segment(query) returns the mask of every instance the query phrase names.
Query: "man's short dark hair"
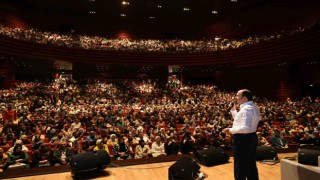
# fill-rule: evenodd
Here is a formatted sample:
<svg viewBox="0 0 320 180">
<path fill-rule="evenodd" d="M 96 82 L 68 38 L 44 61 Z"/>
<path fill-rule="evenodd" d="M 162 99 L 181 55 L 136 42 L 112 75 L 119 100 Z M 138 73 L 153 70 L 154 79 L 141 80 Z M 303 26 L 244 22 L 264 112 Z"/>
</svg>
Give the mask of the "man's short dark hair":
<svg viewBox="0 0 320 180">
<path fill-rule="evenodd" d="M 242 95 L 243 97 L 247 97 L 248 101 L 252 101 L 253 99 L 253 97 L 251 91 L 247 89 L 243 89 L 242 91 Z"/>
</svg>

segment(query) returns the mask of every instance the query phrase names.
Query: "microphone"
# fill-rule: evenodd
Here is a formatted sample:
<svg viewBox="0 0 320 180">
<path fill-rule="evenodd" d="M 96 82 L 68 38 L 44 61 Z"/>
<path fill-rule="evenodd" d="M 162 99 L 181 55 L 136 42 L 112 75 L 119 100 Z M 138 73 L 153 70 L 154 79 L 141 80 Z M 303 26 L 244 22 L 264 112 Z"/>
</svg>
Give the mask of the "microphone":
<svg viewBox="0 0 320 180">
<path fill-rule="evenodd" d="M 236 103 L 237 102 L 233 101 L 231 103 L 230 101 L 229 107 L 228 105 L 227 111 L 229 111 L 233 108 Z"/>
</svg>

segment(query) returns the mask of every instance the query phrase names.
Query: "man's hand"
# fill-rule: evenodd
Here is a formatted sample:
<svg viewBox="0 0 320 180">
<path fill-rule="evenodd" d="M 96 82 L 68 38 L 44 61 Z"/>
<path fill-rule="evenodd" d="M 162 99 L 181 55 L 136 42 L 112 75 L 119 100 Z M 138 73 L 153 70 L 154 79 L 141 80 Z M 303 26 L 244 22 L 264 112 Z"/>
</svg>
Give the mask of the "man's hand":
<svg viewBox="0 0 320 180">
<path fill-rule="evenodd" d="M 222 130 L 222 133 L 226 134 L 230 134 L 230 132 L 229 128 L 226 128 Z"/>
</svg>

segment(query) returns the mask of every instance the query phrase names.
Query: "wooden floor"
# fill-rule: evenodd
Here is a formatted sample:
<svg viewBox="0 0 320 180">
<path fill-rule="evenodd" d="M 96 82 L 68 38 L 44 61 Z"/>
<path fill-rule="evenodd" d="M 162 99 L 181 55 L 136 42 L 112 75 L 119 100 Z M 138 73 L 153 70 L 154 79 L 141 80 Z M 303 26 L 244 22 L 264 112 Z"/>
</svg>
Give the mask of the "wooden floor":
<svg viewBox="0 0 320 180">
<path fill-rule="evenodd" d="M 160 180 L 168 180 L 168 168 L 176 162 L 164 162 L 166 163 L 161 163 L 138 165 L 133 166 L 115 167 L 110 167 L 95 173 L 88 173 L 84 175 L 81 179 L 99 179 L 122 180 L 149 180 L 153 179 Z M 210 167 L 206 167 L 201 165 L 200 171 L 204 173 L 208 176 L 207 180 L 233 180 L 233 159 L 231 156 L 229 163 Z M 273 165 L 264 164 L 257 162 L 260 180 L 281 180 L 280 171 L 280 163 Z M 14 178 L 17 180 L 70 180 L 74 179 L 69 171 L 64 173 L 50 174 L 45 175 L 33 176 L 18 178 Z M 279 158 L 290 157 L 297 156 L 297 153 L 282 153 L 284 154 L 279 154 Z"/>
</svg>

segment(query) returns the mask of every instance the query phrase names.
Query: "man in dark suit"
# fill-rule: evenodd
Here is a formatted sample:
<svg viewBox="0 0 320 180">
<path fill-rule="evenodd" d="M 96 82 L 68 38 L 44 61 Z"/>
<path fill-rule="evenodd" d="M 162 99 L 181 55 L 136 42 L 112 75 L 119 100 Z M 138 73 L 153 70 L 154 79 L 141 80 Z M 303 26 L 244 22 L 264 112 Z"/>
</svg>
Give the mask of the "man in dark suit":
<svg viewBox="0 0 320 180">
<path fill-rule="evenodd" d="M 273 136 L 270 139 L 270 141 L 271 145 L 278 149 L 284 148 L 288 148 L 288 144 L 286 140 L 281 136 L 280 135 L 280 131 L 279 129 L 275 129 L 274 132 Z"/>
</svg>

